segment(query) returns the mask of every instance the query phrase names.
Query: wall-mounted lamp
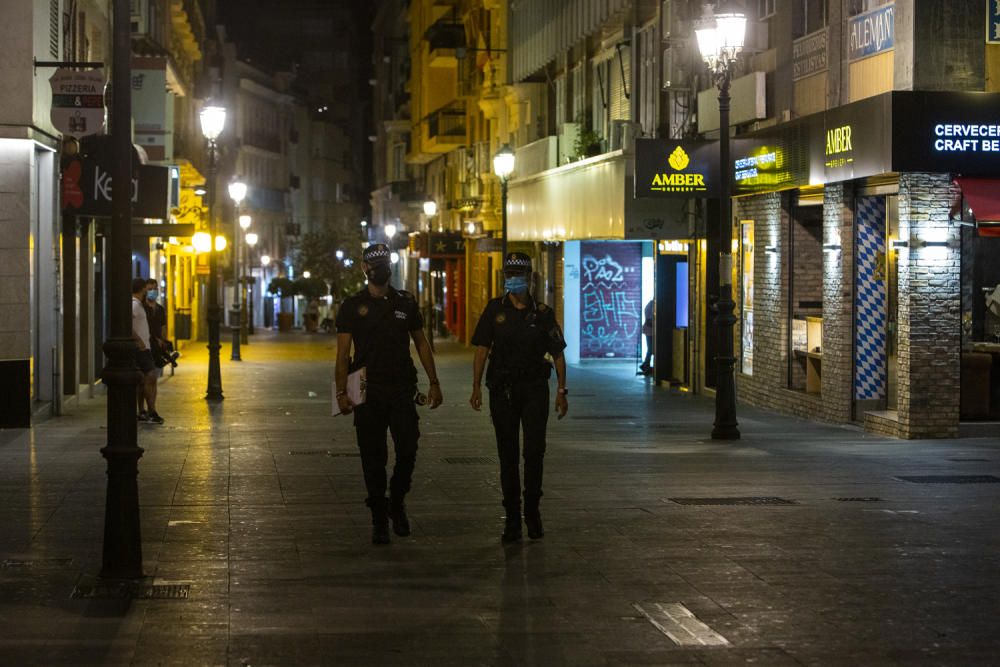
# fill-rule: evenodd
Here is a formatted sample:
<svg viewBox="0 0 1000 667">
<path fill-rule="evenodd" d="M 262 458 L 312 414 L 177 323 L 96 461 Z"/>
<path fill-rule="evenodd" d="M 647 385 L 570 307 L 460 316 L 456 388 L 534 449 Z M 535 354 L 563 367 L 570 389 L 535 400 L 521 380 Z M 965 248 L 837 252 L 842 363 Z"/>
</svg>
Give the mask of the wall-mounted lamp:
<svg viewBox="0 0 1000 667">
<path fill-rule="evenodd" d="M 948 241 L 925 241 L 921 243 L 921 247 L 947 247 L 950 245 Z"/>
<path fill-rule="evenodd" d="M 891 242 L 891 249 L 908 248 L 909 246 L 909 242 L 905 240 L 896 239 Z"/>
<path fill-rule="evenodd" d="M 842 247 L 839 243 L 830 243 L 822 245 L 825 251 L 836 252 L 841 251 Z"/>
<path fill-rule="evenodd" d="M 778 250 L 776 246 L 772 245 L 769 245 L 765 246 L 765 252 L 769 254 L 777 254 Z"/>
</svg>

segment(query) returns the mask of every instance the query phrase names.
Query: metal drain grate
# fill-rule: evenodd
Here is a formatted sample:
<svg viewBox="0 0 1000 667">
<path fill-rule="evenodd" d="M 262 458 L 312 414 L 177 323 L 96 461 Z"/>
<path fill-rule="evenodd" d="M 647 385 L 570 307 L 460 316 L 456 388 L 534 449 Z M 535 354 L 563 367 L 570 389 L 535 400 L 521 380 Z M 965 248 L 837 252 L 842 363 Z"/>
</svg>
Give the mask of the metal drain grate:
<svg viewBox="0 0 1000 667">
<path fill-rule="evenodd" d="M 135 584 L 127 582 L 107 584 L 101 583 L 91 584 L 78 584 L 74 589 L 71 595 L 72 599 L 105 599 L 128 600 L 151 599 L 166 600 L 189 599 L 191 584 Z"/>
<path fill-rule="evenodd" d="M 833 499 L 840 502 L 882 502 L 884 499 L 877 497 L 837 497 Z"/>
<path fill-rule="evenodd" d="M 327 452 L 328 457 L 360 457 L 360 453 L 356 452 Z"/>
<path fill-rule="evenodd" d="M 991 459 L 983 458 L 948 458 L 947 460 L 951 462 L 989 462 Z"/>
<path fill-rule="evenodd" d="M 316 449 L 314 450 L 290 450 L 289 454 L 293 456 L 299 456 L 322 455 L 328 455 L 331 453 L 325 449 Z"/>
<path fill-rule="evenodd" d="M 472 456 L 468 457 L 445 457 L 444 461 L 449 464 L 458 465 L 475 465 L 498 464 L 498 460 L 496 457 L 482 456 Z"/>
<path fill-rule="evenodd" d="M 727 497 L 705 498 L 683 497 L 669 498 L 670 501 L 682 505 L 736 506 L 784 505 L 796 505 L 794 501 L 789 500 L 778 497 Z"/>
<path fill-rule="evenodd" d="M 637 418 L 633 415 L 580 415 L 576 416 L 572 416 L 573 419 L 578 420 L 591 420 L 595 421 L 614 420 L 631 420 Z"/>
<path fill-rule="evenodd" d="M 992 475 L 926 475 L 924 476 L 897 476 L 896 479 L 913 483 L 934 484 L 979 484 L 1000 483 L 1000 477 Z"/>
<path fill-rule="evenodd" d="M 4 569 L 33 568 L 52 568 L 67 567 L 73 564 L 73 558 L 42 558 L 40 559 L 4 559 L 0 565 Z"/>
</svg>

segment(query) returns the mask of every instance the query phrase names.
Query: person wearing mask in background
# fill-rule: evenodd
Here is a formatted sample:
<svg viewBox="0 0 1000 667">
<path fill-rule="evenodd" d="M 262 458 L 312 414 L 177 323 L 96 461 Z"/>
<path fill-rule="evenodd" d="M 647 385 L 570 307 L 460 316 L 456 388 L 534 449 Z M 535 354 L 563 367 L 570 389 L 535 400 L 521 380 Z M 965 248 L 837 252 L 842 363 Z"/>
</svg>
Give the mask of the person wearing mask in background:
<svg viewBox="0 0 1000 667">
<path fill-rule="evenodd" d="M 136 354 L 136 364 L 143 376 L 137 386 L 136 395 L 139 421 L 158 424 L 165 423 L 156 411 L 156 384 L 157 380 L 156 367 L 150 345 L 150 329 L 145 304 L 147 288 L 147 281 L 141 278 L 135 278 L 132 282 L 132 335 L 137 347 Z"/>
<path fill-rule="evenodd" d="M 554 361 L 557 378 L 556 411 L 560 420 L 567 412 L 566 365 L 563 352 L 566 346 L 561 329 L 551 308 L 534 300 L 528 288 L 532 270 L 530 256 L 515 252 L 507 255 L 504 262 L 505 296 L 489 301 L 479 320 L 472 339 L 475 349 L 471 406 L 479 412 L 482 404 L 481 387 L 484 366 L 489 358 L 486 376 L 491 416 L 496 435 L 503 500 L 506 516 L 501 542 L 508 543 L 521 539 L 521 483 L 519 467 L 519 435 L 523 427 L 524 489 L 524 519 L 530 539 L 539 539 L 544 535 L 539 506 L 542 493 L 543 462 L 546 446 L 550 378 L 552 366 L 546 355 Z"/>
<path fill-rule="evenodd" d="M 419 435 L 415 398 L 417 393 L 417 373 L 410 354 L 411 338 L 430 383 L 427 398 L 432 410 L 443 402 L 432 351 L 423 331 L 423 322 L 415 296 L 388 285 L 391 272 L 389 247 L 379 243 L 364 249 L 362 268 L 368 279 L 368 285 L 343 303 L 337 315 L 336 399 L 341 414 L 353 413 L 367 494 L 366 504 L 371 510 L 373 529 L 372 540 L 373 544 L 388 544 L 390 540 L 388 525 L 390 517 L 397 536 L 409 536 L 410 528 L 403 497 L 409 492 L 417 452 Z M 354 406 L 347 392 L 348 374 L 365 368 L 366 392 L 364 403 Z M 391 433 L 395 452 L 395 463 L 386 500 L 387 430 Z"/>
</svg>

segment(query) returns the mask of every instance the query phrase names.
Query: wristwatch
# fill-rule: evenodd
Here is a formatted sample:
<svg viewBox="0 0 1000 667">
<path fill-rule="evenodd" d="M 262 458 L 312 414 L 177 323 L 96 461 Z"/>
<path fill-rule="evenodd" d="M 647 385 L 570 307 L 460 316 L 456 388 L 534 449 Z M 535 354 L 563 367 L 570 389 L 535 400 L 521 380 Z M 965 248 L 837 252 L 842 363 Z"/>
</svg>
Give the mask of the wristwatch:
<svg viewBox="0 0 1000 667">
<path fill-rule="evenodd" d="M 558 388 L 557 390 L 557 394 L 568 395 L 568 389 L 564 387 L 562 388 Z"/>
</svg>

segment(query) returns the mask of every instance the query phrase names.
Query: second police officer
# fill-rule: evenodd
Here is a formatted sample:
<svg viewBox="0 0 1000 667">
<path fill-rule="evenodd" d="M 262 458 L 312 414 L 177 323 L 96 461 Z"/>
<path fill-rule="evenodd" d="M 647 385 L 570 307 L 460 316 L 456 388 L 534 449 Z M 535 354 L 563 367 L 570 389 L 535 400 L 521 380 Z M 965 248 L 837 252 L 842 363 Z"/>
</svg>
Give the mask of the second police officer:
<svg viewBox="0 0 1000 667">
<path fill-rule="evenodd" d="M 341 414 L 353 413 L 367 494 L 366 503 L 371 510 L 373 527 L 372 543 L 385 545 L 390 541 L 388 523 L 391 517 L 394 532 L 402 537 L 410 534 L 410 525 L 405 511 L 404 498 L 410 488 L 417 450 L 419 434 L 415 397 L 417 390 L 417 373 L 410 354 L 411 338 L 430 383 L 427 399 L 432 409 L 441 405 L 442 397 L 431 348 L 422 329 L 423 323 L 415 297 L 406 292 L 396 290 L 388 284 L 391 273 L 389 248 L 383 244 L 373 244 L 364 250 L 362 267 L 368 279 L 367 287 L 344 301 L 336 318 L 337 331 L 336 396 Z M 366 394 L 364 402 L 355 407 L 347 393 L 348 374 L 365 368 Z M 395 464 L 386 500 L 387 430 L 392 434 L 395 453 Z M 353 344 L 353 360 L 349 355 Z"/>
<path fill-rule="evenodd" d="M 530 256 L 517 252 L 506 255 L 503 268 L 505 296 L 490 300 L 480 318 L 472 339 L 475 349 L 471 406 L 478 411 L 482 406 L 481 384 L 487 360 L 486 383 L 489 390 L 489 407 L 496 436 L 504 507 L 506 519 L 501 541 L 508 543 L 521 539 L 521 493 L 519 437 L 523 427 L 524 491 L 524 521 L 530 538 L 539 539 L 544 535 L 539 506 L 542 493 L 543 461 L 545 453 L 549 398 L 549 382 L 552 366 L 546 355 L 554 361 L 557 378 L 556 412 L 561 420 L 568 410 L 565 360 L 562 352 L 566 346 L 561 329 L 551 308 L 535 301 L 528 288 L 532 270 Z"/>
</svg>

